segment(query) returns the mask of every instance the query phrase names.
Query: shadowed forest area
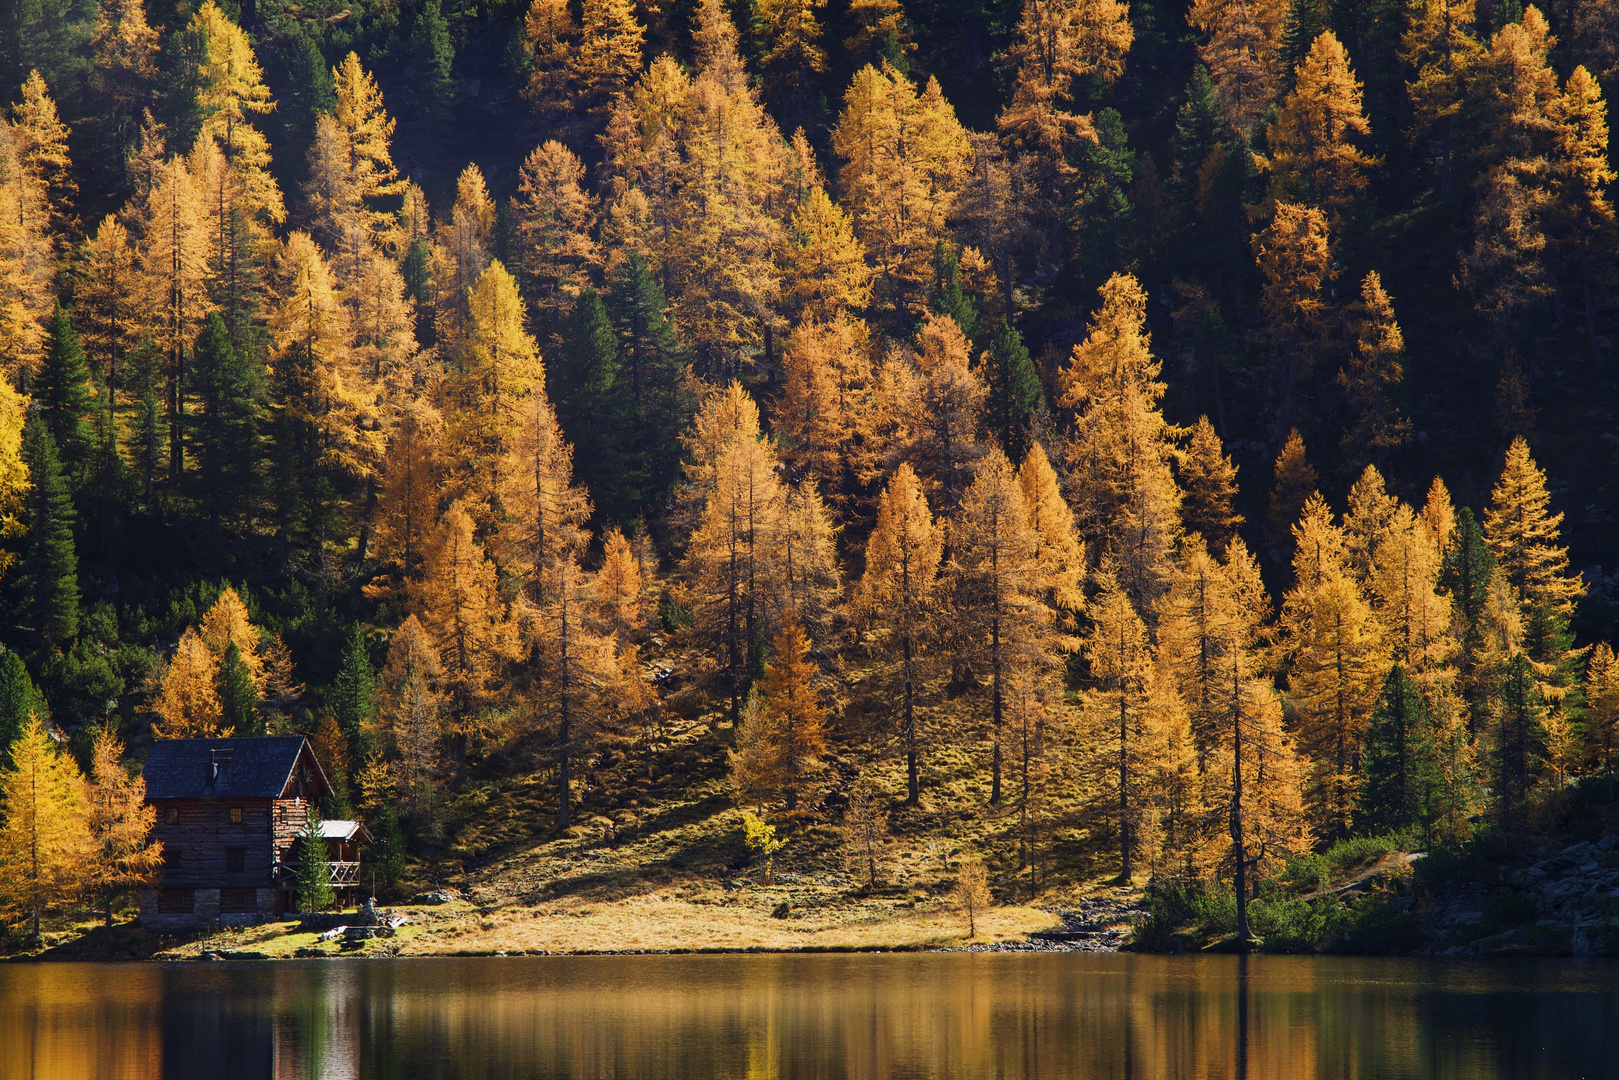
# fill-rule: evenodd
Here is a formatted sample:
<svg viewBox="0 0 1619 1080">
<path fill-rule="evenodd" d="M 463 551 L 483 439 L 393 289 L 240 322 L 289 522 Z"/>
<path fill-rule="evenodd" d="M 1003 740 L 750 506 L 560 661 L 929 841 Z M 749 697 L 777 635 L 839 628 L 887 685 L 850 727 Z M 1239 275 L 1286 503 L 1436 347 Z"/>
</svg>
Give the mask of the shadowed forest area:
<svg viewBox="0 0 1619 1080">
<path fill-rule="evenodd" d="M 1052 903 L 1107 882 L 1146 887 L 1158 946 L 1188 923 L 1247 942 L 1247 903 L 1326 902 L 1340 874 L 1385 906 L 1278 931 L 1297 947 L 1410 939 L 1388 929 L 1427 889 L 1408 852 L 1456 879 L 1607 831 L 1619 721 L 1615 627 L 1619 285 L 1608 102 L 1619 86 L 1619 3 L 1416 0 L 743 0 L 334 3 L 4 0 L 0 14 L 0 534 L 0 905 L 17 933 L 90 908 L 110 914 L 161 867 L 136 770 L 154 738 L 309 735 L 338 788 L 324 814 L 369 822 L 382 894 L 473 882 L 515 904 L 575 889 L 632 896 L 650 873 L 805 875 L 863 896 L 924 880 L 969 914 L 996 899 Z M 560 859 L 635 844 L 636 862 L 559 886 Z"/>
</svg>

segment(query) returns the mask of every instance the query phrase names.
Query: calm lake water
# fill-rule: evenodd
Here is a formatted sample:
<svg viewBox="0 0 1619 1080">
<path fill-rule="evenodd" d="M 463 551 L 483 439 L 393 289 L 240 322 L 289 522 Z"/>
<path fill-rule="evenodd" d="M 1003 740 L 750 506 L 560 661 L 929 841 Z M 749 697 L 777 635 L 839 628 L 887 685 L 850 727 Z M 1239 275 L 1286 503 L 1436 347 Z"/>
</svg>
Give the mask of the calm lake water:
<svg viewBox="0 0 1619 1080">
<path fill-rule="evenodd" d="M 1395 959 L 1180 957 L 1066 954 L 821 955 L 348 960 L 200 965 L 0 965 L 0 1078 L 149 1078 L 349 1080 L 376 1078 L 671 1078 L 1138 1078 L 1506 1078 L 1619 1076 L 1619 964 L 1563 961 L 1462 962 Z"/>
</svg>

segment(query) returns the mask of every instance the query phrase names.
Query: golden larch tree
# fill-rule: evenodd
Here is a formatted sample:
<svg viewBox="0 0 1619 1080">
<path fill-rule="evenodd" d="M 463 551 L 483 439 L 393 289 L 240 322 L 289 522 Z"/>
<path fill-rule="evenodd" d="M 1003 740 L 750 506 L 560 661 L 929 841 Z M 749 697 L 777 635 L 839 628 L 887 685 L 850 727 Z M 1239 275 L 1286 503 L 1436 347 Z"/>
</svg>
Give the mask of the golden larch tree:
<svg viewBox="0 0 1619 1080">
<path fill-rule="evenodd" d="M 1233 536 L 1246 520 L 1235 509 L 1237 467 L 1233 464 L 1213 426 L 1206 416 L 1201 416 L 1191 429 L 1185 446 L 1178 458 L 1176 469 L 1178 483 L 1182 491 L 1181 517 L 1185 530 L 1202 536 L 1210 544 L 1220 548 Z"/>
<path fill-rule="evenodd" d="M 1483 50 L 1474 32 L 1476 6 L 1463 0 L 1424 0 L 1414 8 L 1407 30 L 1401 37 L 1400 57 L 1414 76 L 1405 83 L 1413 109 L 1413 136 L 1427 141 L 1437 161 L 1441 196 L 1448 199 L 1451 194 L 1456 122 L 1467 98 L 1466 79 Z"/>
<path fill-rule="evenodd" d="M 617 640 L 622 641 L 633 631 L 638 629 L 645 623 L 645 607 L 642 594 L 644 585 L 641 569 L 628 540 L 619 528 L 608 530 L 603 542 L 603 563 L 593 582 L 593 596 L 599 621 Z"/>
<path fill-rule="evenodd" d="M 497 537 L 504 564 L 523 577 L 531 597 L 540 603 L 557 585 L 557 573 L 577 560 L 590 537 L 583 527 L 593 511 L 587 491 L 573 482 L 573 447 L 566 441 L 542 386 L 537 383 L 528 399 L 501 473 L 500 503 L 505 512 Z"/>
<path fill-rule="evenodd" d="M 982 663 L 988 674 L 991 705 L 992 803 L 1000 802 L 1006 680 L 1014 669 L 1036 668 L 1052 662 L 1050 634 L 1054 614 L 1041 600 L 1047 586 L 1038 557 L 1040 541 L 1030 527 L 1027 509 L 1015 469 L 997 447 L 985 455 L 952 523 L 952 575 L 955 585 L 956 642 L 962 664 Z"/>
<path fill-rule="evenodd" d="M 88 809 L 84 779 L 71 756 L 60 752 L 38 717 L 31 715 L 10 749 L 10 768 L 0 773 L 0 910 L 12 922 L 27 920 L 35 942 L 40 939 L 42 918 L 77 899 L 96 860 L 95 842 L 88 825 Z"/>
<path fill-rule="evenodd" d="M 1068 365 L 1060 372 L 1058 404 L 1075 412 L 1075 428 L 1068 445 L 1068 471 L 1073 486 L 1071 496 L 1081 534 L 1097 539 L 1098 554 L 1112 556 L 1117 577 L 1141 612 L 1151 612 L 1170 575 L 1172 547 L 1180 529 L 1180 493 L 1170 469 L 1176 456 L 1175 431 L 1162 418 L 1162 363 L 1151 351 L 1151 336 L 1145 328 L 1147 295 L 1133 275 L 1113 274 L 1100 290 L 1102 304 L 1092 317 L 1085 340 L 1073 348 Z"/>
<path fill-rule="evenodd" d="M 1279 387 L 1278 428 L 1290 425 L 1298 386 L 1307 380 L 1320 350 L 1325 318 L 1329 310 L 1326 288 L 1337 275 L 1326 216 L 1314 207 L 1279 201 L 1270 225 L 1252 240 L 1263 283 L 1259 304 L 1271 333 L 1273 362 Z"/>
<path fill-rule="evenodd" d="M 1348 836 L 1355 796 L 1359 788 L 1360 754 L 1370 716 L 1389 665 L 1383 632 L 1350 568 L 1347 538 L 1332 521 L 1324 503 L 1316 495 L 1307 503 L 1302 520 L 1294 527 L 1294 584 L 1284 598 L 1279 629 L 1279 650 L 1284 660 L 1289 696 L 1298 711 L 1297 734 L 1301 753 L 1312 762 L 1307 792 L 1314 828 L 1323 838 L 1336 839 Z"/>
<path fill-rule="evenodd" d="M 1199 1 L 1188 12 L 1188 19 L 1209 34 L 1208 40 L 1199 46 L 1199 56 L 1213 78 L 1223 117 L 1238 132 L 1251 137 L 1264 113 L 1276 96 L 1282 68 L 1279 52 L 1285 4 L 1255 0 L 1226 0 L 1222 4 Z"/>
<path fill-rule="evenodd" d="M 386 575 L 366 587 L 368 597 L 398 597 L 408 611 L 413 608 L 412 593 L 420 579 L 427 540 L 436 522 L 439 491 L 438 447 L 442 427 L 437 411 L 422 403 L 411 403 L 404 407 L 390 436 L 387 454 L 384 460 L 377 535 L 376 554 L 390 569 Z"/>
<path fill-rule="evenodd" d="M 791 317 L 829 322 L 863 310 L 870 299 L 873 273 L 867 264 L 865 250 L 855 232 L 850 216 L 818 184 L 793 208 L 788 228 L 785 274 L 782 286 L 784 308 Z"/>
<path fill-rule="evenodd" d="M 526 329 L 526 309 L 513 276 L 497 261 L 491 262 L 468 293 L 468 318 L 463 339 L 456 350 L 457 362 L 443 387 L 447 425 L 445 442 L 451 483 L 468 510 L 486 522 L 495 510 L 492 501 L 504 490 L 508 461 L 536 409 L 545 407 L 545 373 L 537 345 Z"/>
<path fill-rule="evenodd" d="M 441 348 L 450 353 L 459 345 L 471 318 L 470 297 L 489 264 L 496 209 L 481 170 L 469 164 L 457 179 L 457 196 L 447 219 L 439 222 L 432 233 L 433 277 L 436 293 L 434 326 Z"/>
<path fill-rule="evenodd" d="M 279 225 L 286 216 L 282 195 L 270 170 L 271 158 L 268 138 L 252 124 L 252 117 L 270 113 L 275 106 L 247 34 L 211 0 L 206 0 L 189 22 L 186 33 L 198 51 L 197 108 L 202 118 L 199 139 L 211 139 L 218 145 L 241 186 L 242 205 L 248 216 Z"/>
<path fill-rule="evenodd" d="M 838 176 L 843 196 L 885 295 L 895 312 L 910 317 L 919 314 L 934 240 L 941 234 L 954 205 L 971 152 L 967 136 L 934 78 L 919 93 L 906 76 L 885 63 L 881 70 L 869 65 L 857 72 L 845 96 L 844 107 L 832 137 L 834 150 L 845 162 Z"/>
<path fill-rule="evenodd" d="M 1090 117 L 1072 114 L 1075 79 L 1091 78 L 1109 86 L 1123 74 L 1126 56 L 1134 38 L 1128 4 L 1117 0 L 1025 0 L 1009 56 L 1016 68 L 1011 99 L 996 119 L 1005 142 L 1033 159 L 1043 180 L 1062 182 L 1072 173 L 1069 158 L 1079 142 L 1096 140 Z"/>
<path fill-rule="evenodd" d="M 1310 46 L 1309 53 L 1296 70 L 1293 89 L 1286 98 L 1275 122 L 1267 130 L 1267 145 L 1271 153 L 1272 197 L 1281 200 L 1298 200 L 1324 211 L 1332 222 L 1338 220 L 1369 182 L 1367 173 L 1376 162 L 1355 145 L 1353 139 L 1369 137 L 1370 129 L 1362 108 L 1362 87 L 1350 67 L 1347 53 L 1331 31 L 1323 31 Z"/>
<path fill-rule="evenodd" d="M 733 427 L 720 420 L 706 434 L 700 421 L 696 434 L 713 438 L 699 519 L 683 561 L 698 633 L 720 650 L 729 688 L 733 724 L 741 716 L 746 660 L 768 638 L 781 572 L 780 559 L 785 497 L 773 444 L 758 432 L 758 413 L 750 401 L 736 414 L 740 422 Z M 732 390 L 716 399 L 722 404 L 745 396 L 737 383 Z"/>
<path fill-rule="evenodd" d="M 1150 805 L 1147 790 L 1163 747 L 1148 698 L 1154 661 L 1146 628 L 1106 563 L 1096 577 L 1099 591 L 1089 606 L 1091 629 L 1085 639 L 1084 654 L 1094 687 L 1087 692 L 1085 702 L 1098 769 L 1106 777 L 1105 788 L 1111 795 L 1120 862 L 1119 881 L 1131 882 Z"/>
<path fill-rule="evenodd" d="M 826 742 L 826 715 L 816 684 L 819 672 L 809 652 L 810 642 L 793 612 L 789 610 L 773 643 L 773 656 L 759 685 L 762 716 L 772 736 L 775 780 L 789 814 L 797 811 L 800 798 L 818 773 Z"/>
<path fill-rule="evenodd" d="M 1360 301 L 1352 310 L 1351 323 L 1353 338 L 1348 355 L 1337 376 L 1355 420 L 1346 428 L 1343 446 L 1354 454 L 1380 459 L 1411 440 L 1411 421 L 1401 412 L 1396 397 L 1403 379 L 1404 337 L 1393 311 L 1393 302 L 1376 271 L 1369 271 L 1361 284 Z"/>
<path fill-rule="evenodd" d="M 532 311 L 542 326 L 560 321 L 588 281 L 588 274 L 602 259 L 590 230 L 596 216 L 593 201 L 583 185 L 584 167 L 575 154 L 556 140 L 547 140 L 531 152 L 520 168 L 518 193 L 514 207 L 516 233 L 520 247 L 521 279 Z"/>
<path fill-rule="evenodd" d="M 106 929 L 112 933 L 114 903 L 129 890 L 156 885 L 163 865 L 163 844 L 149 840 L 157 811 L 145 801 L 145 778 L 130 771 L 123 762 L 124 748 L 122 741 L 109 728 L 100 728 L 92 744 L 90 777 L 87 792 L 88 813 L 87 824 L 96 854 L 89 866 L 89 883 L 102 902 Z"/>
<path fill-rule="evenodd" d="M 1599 642 L 1592 649 L 1588 659 L 1584 685 L 1586 712 L 1583 722 L 1586 763 L 1593 772 L 1606 778 L 1611 791 L 1613 783 L 1614 758 L 1619 749 L 1619 662 L 1608 642 Z"/>
<path fill-rule="evenodd" d="M 219 660 L 195 629 L 189 627 L 182 635 L 172 656 L 162 672 L 158 690 L 150 709 L 157 719 L 152 725 L 154 736 L 160 738 L 211 738 L 220 735 L 221 708 L 216 687 Z"/>
<path fill-rule="evenodd" d="M 378 752 L 361 771 L 361 784 L 368 802 L 376 806 L 396 799 L 407 817 L 419 825 L 426 825 L 437 802 L 444 773 L 442 758 L 444 731 L 442 711 L 444 702 L 436 686 L 442 673 L 436 647 L 416 615 L 408 615 L 393 636 L 380 681 L 376 730 Z"/>
<path fill-rule="evenodd" d="M 1073 512 L 1062 494 L 1059 479 L 1042 446 L 1036 442 L 1030 448 L 1018 472 L 1018 479 L 1028 517 L 1028 521 L 1037 543 L 1036 557 L 1046 588 L 1044 602 L 1055 612 L 1061 613 L 1065 627 L 1084 607 L 1083 585 L 1086 569 L 1085 543 L 1075 528 Z"/>
<path fill-rule="evenodd" d="M 921 693 L 926 649 L 937 634 L 939 568 L 943 545 L 943 530 L 933 518 L 923 488 L 909 464 L 901 463 L 885 488 L 878 504 L 876 522 L 865 549 L 865 569 L 851 600 L 851 613 L 868 631 L 864 639 L 875 649 L 899 655 L 902 686 L 898 720 L 907 762 L 907 801 L 914 806 L 919 800 L 921 739 L 916 704 Z M 869 630 L 882 631 L 880 636 L 870 634 Z"/>
<path fill-rule="evenodd" d="M 1497 561 L 1498 570 L 1513 591 L 1525 623 L 1540 609 L 1566 618 L 1586 590 L 1580 576 L 1568 574 L 1568 548 L 1560 543 L 1563 513 L 1550 513 L 1550 495 L 1546 486 L 1546 474 L 1533 460 L 1527 441 L 1518 436 L 1508 448 L 1504 468 L 1485 511 L 1483 525 L 1486 541 Z"/>
<path fill-rule="evenodd" d="M 873 378 L 864 326 L 840 314 L 827 324 L 809 319 L 792 330 L 782 356 L 782 389 L 771 414 L 774 431 L 780 441 L 781 457 L 792 479 L 813 479 L 834 505 L 841 506 L 853 492 L 852 445 L 862 427 L 862 413 Z"/>
<path fill-rule="evenodd" d="M 259 652 L 261 632 L 251 621 L 248 609 L 234 588 L 227 585 L 204 615 L 197 629 L 202 639 L 215 656 L 222 658 L 230 645 L 235 644 L 255 683 L 261 683 L 263 678 L 263 663 Z"/>
<path fill-rule="evenodd" d="M 47 231 L 55 233 L 73 222 L 72 202 L 77 190 L 68 148 L 69 128 L 61 121 L 56 104 L 38 71 L 31 71 L 22 88 L 22 98 L 12 109 L 11 128 L 25 174 L 36 188 L 47 215 L 44 225 Z"/>
<path fill-rule="evenodd" d="M 473 520 L 459 500 L 452 504 L 440 523 L 427 554 L 424 578 L 418 603 L 420 619 L 438 654 L 444 689 L 452 696 L 456 734 L 466 741 L 475 733 L 477 719 L 471 714 L 490 698 L 490 680 L 500 662 L 511 655 L 510 626 L 505 605 L 498 594 L 495 569 L 475 535 Z"/>
</svg>

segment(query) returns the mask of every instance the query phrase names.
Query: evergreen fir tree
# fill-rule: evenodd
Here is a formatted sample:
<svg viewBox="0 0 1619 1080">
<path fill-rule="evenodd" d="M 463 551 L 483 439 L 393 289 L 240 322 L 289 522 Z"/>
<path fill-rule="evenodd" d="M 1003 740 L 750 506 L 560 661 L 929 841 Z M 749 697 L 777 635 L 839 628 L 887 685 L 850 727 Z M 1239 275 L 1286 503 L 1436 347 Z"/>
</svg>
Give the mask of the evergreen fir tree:
<svg viewBox="0 0 1619 1080">
<path fill-rule="evenodd" d="M 91 417 L 94 412 L 91 378 L 83 350 L 68 313 L 58 303 L 49 321 L 49 342 L 34 393 L 39 412 L 55 443 L 64 477 L 75 490 L 86 481 L 95 450 L 95 431 Z"/>
<path fill-rule="evenodd" d="M 167 422 L 161 391 L 162 387 L 158 357 L 154 349 L 148 347 L 141 350 L 136 359 L 131 388 L 136 400 L 136 407 L 130 444 L 135 470 L 140 486 L 140 499 L 146 503 L 149 513 L 153 508 L 155 482 L 166 464 L 168 443 Z"/>
<path fill-rule="evenodd" d="M 410 39 L 410 49 L 417 72 L 418 87 L 416 107 L 419 114 L 430 123 L 441 124 L 448 120 L 447 111 L 454 97 L 455 89 L 452 71 L 455 50 L 447 21 L 442 12 L 440 0 L 426 0 L 416 18 Z"/>
<path fill-rule="evenodd" d="M 329 702 L 333 717 L 348 744 L 350 761 L 362 761 L 365 757 L 365 734 L 377 715 L 377 679 L 361 628 L 356 623 L 344 645 Z"/>
<path fill-rule="evenodd" d="M 1490 688 L 1484 684 L 1485 673 L 1481 660 L 1486 644 L 1486 612 L 1492 581 L 1496 572 L 1496 560 L 1486 544 L 1482 530 L 1470 508 L 1463 507 L 1455 516 L 1449 543 L 1444 552 L 1438 583 L 1439 591 L 1450 598 L 1456 639 L 1460 647 L 1457 663 L 1460 689 L 1467 704 L 1469 729 L 1476 735 L 1489 709 Z"/>
<path fill-rule="evenodd" d="M 963 290 L 959 264 L 959 256 L 954 246 L 941 237 L 936 241 L 932 259 L 933 277 L 929 298 L 931 306 L 936 313 L 950 316 L 970 342 L 975 339 L 978 328 L 978 304 Z"/>
<path fill-rule="evenodd" d="M 1545 749 L 1546 731 L 1543 720 L 1543 703 L 1528 657 L 1520 653 L 1512 658 L 1501 686 L 1497 708 L 1497 723 L 1493 751 L 1495 770 L 1494 796 L 1501 826 L 1509 829 L 1519 823 L 1523 804 L 1539 772 Z"/>
<path fill-rule="evenodd" d="M 27 551 L 22 586 L 30 618 L 43 648 L 63 647 L 77 635 L 79 615 L 78 565 L 73 530 L 75 515 L 55 443 L 45 423 L 37 417 L 30 420 L 24 430 L 22 453 L 33 486 L 28 497 L 29 518 Z"/>
<path fill-rule="evenodd" d="M 1173 150 L 1174 166 L 1169 187 L 1179 212 L 1186 216 L 1194 212 L 1200 170 L 1220 143 L 1225 124 L 1215 87 L 1206 66 L 1198 64 L 1186 88 L 1186 99 L 1177 113 Z"/>
<path fill-rule="evenodd" d="M 1420 824 L 1426 840 L 1433 826 L 1440 780 L 1438 754 L 1433 727 L 1417 687 L 1403 667 L 1397 664 L 1390 669 L 1370 721 L 1363 748 L 1361 786 L 1355 809 L 1355 827 L 1361 834 L 1380 834 Z"/>
<path fill-rule="evenodd" d="M 405 297 L 414 305 L 416 337 L 425 346 L 434 342 L 434 308 L 435 286 L 433 281 L 431 248 L 425 237 L 418 236 L 412 239 L 400 261 L 400 271 L 405 287 Z"/>
<path fill-rule="evenodd" d="M 625 522 L 634 517 L 636 484 L 626 471 L 627 455 L 623 452 L 624 430 L 628 402 L 617 380 L 619 364 L 617 339 L 605 305 L 596 290 L 587 288 L 580 293 L 567 326 L 558 363 L 551 366 L 549 396 L 557 405 L 558 419 L 568 440 L 573 444 L 577 479 L 591 494 L 599 513 L 608 521 Z"/>
<path fill-rule="evenodd" d="M 202 415 L 191 422 L 186 433 L 198 464 L 193 481 L 199 504 L 204 508 L 217 531 L 228 514 L 242 513 L 245 518 L 257 475 L 258 404 L 261 384 L 245 353 L 234 346 L 222 315 L 216 310 L 209 314 L 193 349 L 193 386 Z"/>
<path fill-rule="evenodd" d="M 374 832 L 375 838 L 371 848 L 373 863 L 382 891 L 390 893 L 395 889 L 404 872 L 406 859 L 406 839 L 396 810 L 393 805 L 385 803 L 379 809 L 376 816 Z"/>
<path fill-rule="evenodd" d="M 1329 8 L 1325 0 L 1290 0 L 1283 27 L 1282 40 L 1279 52 L 1281 61 L 1290 76 L 1296 66 L 1304 60 L 1316 38 L 1329 27 Z"/>
<path fill-rule="evenodd" d="M 42 695 L 35 686 L 21 657 L 11 650 L 5 650 L 0 656 L 0 767 L 10 766 L 10 746 L 21 733 L 31 716 L 37 715 L 42 721 L 49 716 L 49 710 Z"/>
<path fill-rule="evenodd" d="M 665 292 L 643 257 L 638 252 L 625 261 L 607 302 L 619 339 L 619 372 L 617 380 L 621 393 L 635 407 L 626 443 L 631 459 L 629 466 L 639 483 L 638 511 L 644 516 L 660 506 L 680 476 L 681 436 L 695 411 L 682 374 L 688 358 L 668 319 Z"/>
<path fill-rule="evenodd" d="M 1096 141 L 1082 143 L 1079 150 L 1081 189 L 1076 213 L 1081 235 L 1076 265 L 1083 279 L 1095 285 L 1127 264 L 1135 211 L 1128 193 L 1136 172 L 1136 153 L 1130 146 L 1121 114 L 1113 107 L 1101 109 L 1095 119 Z"/>
<path fill-rule="evenodd" d="M 987 392 L 985 402 L 985 426 L 998 437 L 1010 460 L 1021 460 L 1027 452 L 1032 422 L 1042 403 L 1042 388 L 1028 351 L 1018 331 L 1008 320 L 1001 324 L 984 357 L 983 379 Z"/>
<path fill-rule="evenodd" d="M 258 689 L 236 643 L 232 641 L 227 645 L 216 672 L 216 692 L 220 708 L 220 726 L 222 731 L 239 737 L 262 734 L 256 708 L 259 698 Z"/>
<path fill-rule="evenodd" d="M 297 851 L 299 866 L 297 877 L 297 895 L 299 908 L 307 914 L 323 911 L 331 907 L 335 901 L 335 894 L 331 882 L 328 850 L 321 834 L 322 820 L 311 805 L 304 830 L 298 838 Z"/>
</svg>

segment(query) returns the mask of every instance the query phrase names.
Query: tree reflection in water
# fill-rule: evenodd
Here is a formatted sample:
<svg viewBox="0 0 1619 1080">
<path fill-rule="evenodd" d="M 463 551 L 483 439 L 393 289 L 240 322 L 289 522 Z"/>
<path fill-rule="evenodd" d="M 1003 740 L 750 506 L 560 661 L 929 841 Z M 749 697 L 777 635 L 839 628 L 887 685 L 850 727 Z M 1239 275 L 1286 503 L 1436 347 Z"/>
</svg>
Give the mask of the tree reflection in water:
<svg viewBox="0 0 1619 1080">
<path fill-rule="evenodd" d="M 826 1078 L 1207 1078 L 1211 1080 L 1420 1077 L 1481 1079 L 1603 1074 L 1619 1054 L 1619 970 L 1565 961 L 1451 962 L 1409 959 L 1023 954 L 911 954 L 340 960 L 267 964 L 0 966 L 0 1079 L 215 1077 L 332 1080 L 595 1077 L 664 1080 L 759 1077 Z"/>
</svg>

